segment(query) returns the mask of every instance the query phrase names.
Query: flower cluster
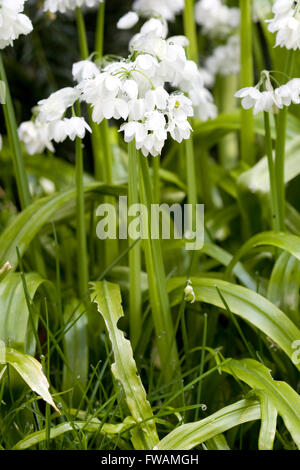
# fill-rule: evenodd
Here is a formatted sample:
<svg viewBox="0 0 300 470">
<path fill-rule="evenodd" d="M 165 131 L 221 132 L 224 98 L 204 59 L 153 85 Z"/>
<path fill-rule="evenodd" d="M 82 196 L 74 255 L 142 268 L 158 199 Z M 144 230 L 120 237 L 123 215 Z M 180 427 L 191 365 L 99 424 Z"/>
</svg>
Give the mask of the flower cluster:
<svg viewBox="0 0 300 470">
<path fill-rule="evenodd" d="M 130 50 L 131 54 L 127 60 L 121 60 L 109 63 L 100 70 L 90 61 L 81 61 L 73 66 L 73 77 L 78 83 L 77 88 L 81 93 L 81 99 L 93 107 L 92 119 L 99 124 L 103 119 L 121 119 L 125 122 L 120 126 L 120 131 L 124 131 L 124 138 L 127 143 L 135 138 L 136 146 L 146 157 L 149 153 L 154 156 L 159 155 L 169 134 L 175 140 L 179 142 L 190 137 L 191 127 L 188 118 L 195 114 L 203 121 L 215 117 L 217 113 L 211 93 L 205 88 L 204 83 L 208 75 L 199 70 L 195 63 L 187 59 L 184 47 L 188 44 L 187 39 L 183 36 L 166 39 L 167 33 L 166 21 L 151 17 L 143 26 L 140 32 L 134 36 L 130 43 Z M 176 90 L 171 93 L 166 90 L 171 87 Z"/>
<path fill-rule="evenodd" d="M 58 12 L 62 13 L 66 13 L 68 11 L 75 10 L 78 6 L 79 8 L 86 7 L 90 8 L 95 7 L 104 0 L 45 0 L 44 9 L 45 11 L 49 11 L 52 13 Z"/>
<path fill-rule="evenodd" d="M 214 50 L 213 54 L 207 59 L 205 65 L 207 69 L 213 76 L 220 75 L 227 76 L 225 75 L 235 74 L 239 73 L 240 69 L 240 41 L 239 36 L 233 34 L 228 40 L 226 44 L 218 47 Z"/>
<path fill-rule="evenodd" d="M 296 78 L 291 80 L 287 83 L 275 89 L 272 88 L 268 80 L 268 90 L 264 91 L 260 91 L 259 84 L 255 87 L 247 87 L 240 90 L 235 94 L 236 97 L 242 99 L 242 107 L 245 109 L 253 108 L 253 113 L 256 114 L 263 111 L 268 112 L 275 108 L 281 109 L 285 106 L 289 106 L 292 104 L 300 104 L 300 78 Z"/>
<path fill-rule="evenodd" d="M 187 59 L 185 49 L 188 44 L 188 39 L 184 36 L 176 36 L 166 39 L 167 31 L 164 27 L 164 23 L 157 19 L 152 18 L 144 24 L 140 32 L 133 37 L 129 46 L 132 53 L 138 53 L 149 54 L 157 59 L 158 64 L 155 75 L 159 83 L 169 83 L 173 88 L 177 89 L 186 94 L 191 100 L 193 104 L 195 116 L 204 121 L 216 117 L 217 113 L 217 109 L 213 102 L 213 98 L 206 86 L 213 84 L 213 77 L 206 69 L 199 69 L 194 61 Z"/>
<path fill-rule="evenodd" d="M 133 4 L 133 9 L 138 12 L 147 16 L 154 13 L 161 15 L 161 17 L 168 21 L 172 21 L 175 19 L 175 15 L 179 14 L 183 10 L 184 6 L 184 0 L 135 0 Z"/>
<path fill-rule="evenodd" d="M 223 4 L 221 0 L 199 0 L 195 7 L 195 19 L 198 24 L 202 26 L 204 33 L 208 34 L 211 36 L 219 36 L 224 37 L 231 33 L 233 29 L 237 28 L 240 23 L 240 9 L 234 7 L 230 8 Z"/>
<path fill-rule="evenodd" d="M 290 0 L 275 0 L 273 7 L 274 18 L 266 21 L 269 23 L 268 28 L 270 32 L 277 33 L 276 38 L 276 46 L 284 47 L 286 48 L 295 50 L 300 48 L 300 1 Z"/>
<path fill-rule="evenodd" d="M 0 49 L 3 49 L 9 45 L 12 45 L 14 40 L 15 40 L 22 34 L 28 34 L 33 30 L 32 24 L 30 20 L 27 16 L 22 13 L 24 9 L 24 4 L 26 0 L 0 0 Z"/>
<path fill-rule="evenodd" d="M 155 156 L 160 154 L 169 133 L 173 138 L 179 142 L 190 137 L 191 127 L 187 119 L 194 114 L 191 101 L 181 93 L 168 93 L 165 89 L 158 73 L 159 69 L 158 59 L 149 54 L 139 54 L 134 61 L 127 61 L 113 62 L 107 66 L 94 78 L 84 80 L 77 86 L 81 91 L 83 100 L 93 107 L 92 119 L 99 124 L 104 119 L 121 119 L 125 122 L 120 126 L 120 131 L 124 131 L 125 142 L 135 139 L 137 149 L 141 149 L 145 157 L 149 154 Z"/>
<path fill-rule="evenodd" d="M 91 129 L 83 118 L 74 116 L 70 118 L 64 118 L 66 112 L 79 98 L 80 93 L 76 88 L 67 87 L 55 92 L 46 99 L 39 102 L 35 110 L 36 120 L 24 122 L 19 126 L 19 134 L 20 140 L 24 142 L 27 152 L 30 154 L 42 153 L 46 148 L 54 152 L 52 141 L 59 143 L 64 141 L 67 137 L 73 140 L 77 137 L 84 138 L 87 129 L 91 133 Z"/>
</svg>

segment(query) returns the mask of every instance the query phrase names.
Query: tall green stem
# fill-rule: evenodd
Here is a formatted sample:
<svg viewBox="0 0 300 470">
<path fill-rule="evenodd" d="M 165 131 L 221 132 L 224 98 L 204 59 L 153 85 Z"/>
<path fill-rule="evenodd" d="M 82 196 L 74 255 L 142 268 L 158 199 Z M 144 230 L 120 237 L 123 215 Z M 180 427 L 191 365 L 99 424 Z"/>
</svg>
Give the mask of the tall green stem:
<svg viewBox="0 0 300 470">
<path fill-rule="evenodd" d="M 81 300 L 83 299 L 88 291 L 88 278 L 89 280 L 88 271 L 87 253 L 86 238 L 85 221 L 84 198 L 83 173 L 83 156 L 82 141 L 78 136 L 76 139 L 76 218 L 77 240 L 77 260 L 78 282 L 78 289 Z M 77 115 L 80 115 L 80 106 L 78 102 L 77 109 Z"/>
<path fill-rule="evenodd" d="M 184 27 L 185 35 L 189 38 L 188 54 L 190 59 L 198 63 L 198 48 L 197 33 L 195 20 L 194 15 L 194 0 L 185 0 L 184 19 Z"/>
<path fill-rule="evenodd" d="M 89 54 L 85 25 L 84 18 L 82 12 L 80 8 L 76 8 L 76 16 L 77 26 L 78 36 L 80 51 L 81 56 L 84 60 L 88 58 Z"/>
<path fill-rule="evenodd" d="M 97 20 L 96 34 L 95 43 L 95 51 L 102 57 L 103 53 L 104 35 L 104 29 L 105 9 L 105 0 L 100 4 L 99 8 Z"/>
<path fill-rule="evenodd" d="M 240 0 L 241 18 L 240 37 L 241 35 L 241 87 L 253 86 L 253 66 L 252 43 L 252 15 L 251 0 Z M 255 162 L 255 145 L 254 122 L 252 110 L 241 109 L 241 159 L 251 165 Z"/>
<path fill-rule="evenodd" d="M 0 54 L 0 78 L 5 83 L 6 93 L 6 101 L 3 107 L 4 114 L 12 156 L 16 179 L 18 194 L 20 201 L 21 208 L 24 209 L 30 204 L 31 200 L 28 181 L 27 177 L 19 139 L 17 129 L 17 125 L 12 101 L 6 74 L 2 59 L 1 52 Z"/>
<path fill-rule="evenodd" d="M 97 180 L 103 180 L 104 178 L 103 172 L 104 162 L 103 154 L 101 146 L 101 139 L 99 127 L 92 119 L 92 111 L 91 107 L 88 108 L 89 122 L 90 126 L 92 130 L 91 140 L 94 159 L 95 171 L 95 176 Z M 77 7 L 76 12 L 76 18 L 77 26 L 78 38 L 80 53 L 82 60 L 86 60 L 89 56 L 89 52 L 86 31 L 84 19 L 81 9 Z"/>
<path fill-rule="evenodd" d="M 140 337 L 142 328 L 142 304 L 141 281 L 141 252 L 140 243 L 139 243 L 129 250 L 129 314 L 130 334 L 130 338 L 133 348 L 136 346 Z M 128 203 L 130 208 L 134 204 L 139 203 L 138 188 L 137 184 L 138 178 L 138 167 L 137 154 L 134 140 L 128 144 Z M 129 238 L 129 245 L 133 244 L 133 240 Z"/>
<path fill-rule="evenodd" d="M 272 218 L 271 223 L 273 230 L 279 230 L 279 222 L 280 218 L 278 208 L 276 190 L 276 183 L 274 166 L 273 153 L 272 141 L 270 128 L 270 124 L 269 113 L 265 111 L 264 115 L 265 135 L 265 145 L 268 162 L 269 173 L 270 187 L 271 213 Z"/>
<path fill-rule="evenodd" d="M 276 185 L 277 199 L 279 223 L 279 229 L 284 232 L 285 228 L 285 156 L 286 132 L 287 124 L 287 120 L 288 108 L 285 106 L 279 111 L 276 123 L 276 137 L 275 160 L 275 173 Z M 285 72 L 287 76 L 291 75 L 293 69 L 294 51 L 289 51 L 288 54 L 285 68 Z"/>
<path fill-rule="evenodd" d="M 194 60 L 197 64 L 198 60 L 198 45 L 197 40 L 196 25 L 194 15 L 194 0 L 185 0 L 185 6 L 183 18 L 184 18 L 184 31 L 189 41 L 188 56 L 191 60 Z M 195 160 L 193 140 L 192 135 L 191 138 L 185 141 L 186 155 L 187 186 L 188 198 L 188 203 L 195 205 L 197 202 L 197 190 L 196 175 Z"/>
<path fill-rule="evenodd" d="M 166 279 L 163 261 L 160 239 L 151 239 L 151 225 L 157 223 L 156 219 L 151 217 L 151 210 L 153 202 L 153 193 L 150 176 L 148 162 L 146 158 L 140 155 L 140 195 L 141 203 L 147 207 L 148 221 L 142 216 L 143 228 L 143 233 L 149 233 L 144 242 L 145 254 L 149 288 L 149 294 L 154 325 L 156 333 L 157 343 L 162 369 L 162 374 L 166 382 L 174 378 L 174 374 L 178 375 L 179 371 L 179 362 L 176 343 L 174 340 L 174 329 L 171 314 L 169 300 L 166 288 Z"/>
</svg>

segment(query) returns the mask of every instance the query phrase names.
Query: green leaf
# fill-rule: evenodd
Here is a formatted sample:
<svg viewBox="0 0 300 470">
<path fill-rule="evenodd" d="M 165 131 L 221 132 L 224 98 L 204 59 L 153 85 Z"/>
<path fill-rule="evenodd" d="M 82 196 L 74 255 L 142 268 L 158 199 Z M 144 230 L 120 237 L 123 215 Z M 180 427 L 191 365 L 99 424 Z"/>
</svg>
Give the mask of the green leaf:
<svg viewBox="0 0 300 470">
<path fill-rule="evenodd" d="M 255 390 L 254 392 L 260 400 L 261 410 L 261 425 L 258 444 L 259 450 L 272 450 L 274 442 L 276 432 L 277 418 L 278 413 L 277 410 L 269 396 L 268 393 L 263 390 Z"/>
<path fill-rule="evenodd" d="M 226 274 L 228 279 L 230 276 L 233 268 L 238 261 L 249 251 L 254 248 L 262 246 L 271 246 L 279 248 L 284 250 L 290 253 L 296 258 L 300 261 L 300 237 L 282 232 L 271 231 L 267 232 L 263 232 L 256 235 L 251 238 L 239 249 L 228 266 Z"/>
<path fill-rule="evenodd" d="M 230 429 L 243 423 L 260 419 L 261 413 L 259 403 L 256 401 L 242 400 L 220 410 L 208 417 L 198 422 L 185 424 L 178 427 L 172 431 L 160 441 L 157 447 L 158 450 L 190 450 L 202 443 Z"/>
<path fill-rule="evenodd" d="M 34 337 L 30 322 L 29 313 L 21 277 L 19 273 L 10 273 L 0 284 L 0 338 L 6 345 L 28 353 L 34 355 L 36 346 Z M 48 286 L 52 286 L 50 282 L 45 280 L 36 273 L 30 273 L 25 275 L 25 279 L 29 295 L 33 300 L 40 287 L 46 283 Z M 38 320 L 37 315 L 33 320 L 36 327 Z"/>
<path fill-rule="evenodd" d="M 218 288 L 225 300 L 231 312 L 239 316 L 260 330 L 285 351 L 289 358 L 293 361 L 293 356 L 295 352 L 292 346 L 295 340 L 300 340 L 300 331 L 288 317 L 272 303 L 264 297 L 244 287 L 231 283 L 217 279 L 205 278 L 191 278 L 196 301 L 205 302 L 225 310 L 224 305 L 216 288 Z M 183 290 L 186 285 L 186 278 L 173 278 L 167 282 L 167 288 L 171 295 L 171 305 L 177 305 L 182 301 Z M 300 363 L 295 365 L 300 371 Z"/>
<path fill-rule="evenodd" d="M 76 193 L 75 188 L 64 192 L 57 193 L 51 196 L 39 199 L 32 204 L 18 215 L 0 236 L 0 266 L 9 261 L 14 270 L 17 268 L 18 262 L 16 251 L 17 246 L 22 257 L 31 242 L 44 226 L 51 221 L 57 222 L 74 214 L 75 209 Z M 84 187 L 86 198 L 95 196 L 95 194 L 100 194 L 115 195 L 126 194 L 126 190 L 123 186 L 109 185 L 101 183 L 88 183 Z"/>
<path fill-rule="evenodd" d="M 299 261 L 287 252 L 283 252 L 278 258 L 274 266 L 268 285 L 267 298 L 284 311 L 295 324 L 300 325 L 299 304 L 300 267 Z"/>
<path fill-rule="evenodd" d="M 271 403 L 271 406 L 275 407 L 285 424 L 298 448 L 300 448 L 300 396 L 285 382 L 276 381 L 271 377 L 270 370 L 262 364 L 252 359 L 244 359 L 239 361 L 233 360 L 222 367 L 222 370 L 237 377 L 246 383 L 252 388 L 262 390 L 266 393 Z M 274 422 L 275 418 L 274 411 L 269 409 L 269 413 L 271 413 L 271 422 L 268 426 L 270 434 L 268 441 L 271 443 L 274 430 Z"/>
<path fill-rule="evenodd" d="M 133 434 L 133 443 L 139 448 L 139 443 L 143 443 L 143 449 L 151 449 L 158 443 L 158 438 L 154 421 L 151 407 L 147 399 L 145 390 L 139 377 L 130 342 L 125 337 L 123 332 L 117 326 L 118 320 L 124 316 L 121 301 L 120 289 L 118 285 L 104 281 L 91 284 L 93 289 L 91 296 L 91 300 L 97 304 L 98 311 L 102 315 L 109 333 L 115 360 L 111 367 L 115 379 L 120 382 L 123 388 L 127 405 L 131 413 L 137 424 L 141 423 L 137 429 L 139 434 L 136 438 Z"/>
<path fill-rule="evenodd" d="M 52 398 L 49 392 L 49 384 L 42 370 L 42 366 L 36 359 L 31 356 L 15 350 L 11 348 L 6 348 L 2 342 L 0 354 L 0 364 L 10 364 L 18 373 L 31 389 L 39 395 L 57 411 L 58 411 Z"/>
<path fill-rule="evenodd" d="M 105 435 L 111 438 L 125 432 L 125 431 L 131 427 L 133 423 L 130 419 L 126 418 L 123 423 L 117 424 L 109 424 L 105 423 L 103 424 L 96 418 L 92 419 L 92 420 L 85 422 L 78 421 L 62 423 L 50 429 L 50 439 L 54 439 L 68 432 L 71 432 L 75 430 L 81 430 L 85 432 L 94 433 L 99 432 L 100 435 Z M 25 450 L 47 439 L 47 430 L 43 429 L 27 436 L 15 445 L 12 450 Z"/>
<path fill-rule="evenodd" d="M 64 314 L 65 323 L 67 330 L 64 336 L 64 352 L 68 366 L 68 368 L 64 363 L 63 376 L 63 390 L 67 390 L 72 389 L 72 404 L 79 404 L 82 396 L 82 390 L 86 385 L 88 377 L 89 357 L 87 331 L 87 317 L 85 313 L 86 307 L 74 298 L 66 307 Z M 82 389 L 78 387 L 78 381 L 82 385 Z M 69 328 L 68 323 L 72 324 L 71 328 Z M 74 379 L 76 376 L 76 382 Z"/>
</svg>

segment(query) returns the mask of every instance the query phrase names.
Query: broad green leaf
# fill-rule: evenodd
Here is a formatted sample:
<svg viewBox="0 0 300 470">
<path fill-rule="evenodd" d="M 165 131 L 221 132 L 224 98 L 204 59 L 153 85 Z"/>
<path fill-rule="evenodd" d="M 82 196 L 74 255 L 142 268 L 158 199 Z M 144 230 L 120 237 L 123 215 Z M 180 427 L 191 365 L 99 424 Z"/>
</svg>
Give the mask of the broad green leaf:
<svg viewBox="0 0 300 470">
<path fill-rule="evenodd" d="M 272 450 L 274 442 L 276 432 L 277 418 L 278 412 L 267 392 L 263 390 L 255 390 L 254 393 L 259 398 L 261 407 L 261 425 L 258 444 L 259 450 Z"/>
<path fill-rule="evenodd" d="M 86 307 L 76 299 L 73 299 L 66 307 L 64 315 L 64 318 L 67 331 L 64 336 L 64 352 L 68 366 L 68 368 L 64 363 L 63 376 L 63 390 L 67 390 L 72 389 L 72 403 L 78 405 L 80 402 L 82 395 L 82 389 L 78 387 L 78 381 L 85 389 L 88 377 L 89 357 L 87 331 L 87 317 L 85 313 Z M 68 324 L 73 325 L 69 328 Z"/>
<path fill-rule="evenodd" d="M 207 255 L 215 259 L 225 266 L 229 265 L 233 257 L 232 255 L 222 248 L 217 245 L 210 243 L 205 243 L 201 251 Z M 253 278 L 244 267 L 241 263 L 237 263 L 233 270 L 235 274 L 245 286 L 252 290 L 256 290 L 256 282 Z"/>
<path fill-rule="evenodd" d="M 98 419 L 93 419 L 89 421 L 85 422 L 78 421 L 62 423 L 50 429 L 50 439 L 54 439 L 67 433 L 75 430 L 79 430 L 90 433 L 96 433 L 100 431 L 99 435 L 105 435 L 111 438 L 125 432 L 135 423 L 130 418 L 126 418 L 123 423 L 117 424 L 110 424 L 106 423 L 102 424 Z M 27 436 L 15 445 L 12 450 L 25 450 L 47 439 L 47 430 L 41 430 Z"/>
<path fill-rule="evenodd" d="M 73 214 L 75 209 L 76 193 L 75 189 L 70 190 L 39 199 L 32 204 L 18 215 L 0 236 L 0 266 L 9 261 L 15 271 L 17 267 L 18 261 L 16 251 L 17 246 L 22 257 L 31 242 L 44 226 L 51 221 L 59 221 Z M 85 192 L 86 198 L 95 196 L 95 194 L 102 194 L 113 195 L 126 194 L 125 187 L 113 185 L 108 185 L 101 183 L 90 183 L 85 185 Z"/>
<path fill-rule="evenodd" d="M 270 231 L 260 233 L 254 236 L 243 245 L 237 252 L 230 263 L 227 268 L 227 278 L 229 278 L 233 268 L 235 265 L 241 258 L 243 256 L 252 249 L 257 247 L 264 246 L 271 246 L 279 248 L 288 252 L 300 261 L 300 237 L 282 232 Z"/>
<path fill-rule="evenodd" d="M 34 355 L 36 346 L 29 315 L 28 308 L 24 292 L 23 284 L 19 273 L 10 273 L 0 284 L 0 340 L 4 341 L 6 345 L 28 353 Z M 25 279 L 29 294 L 31 299 L 33 299 L 41 286 L 46 283 L 48 287 L 51 287 L 50 282 L 43 279 L 36 273 L 30 273 L 25 275 Z M 38 319 L 36 315 L 32 320 L 36 328 Z"/>
<path fill-rule="evenodd" d="M 159 450 L 190 450 L 202 443 L 234 427 L 247 422 L 260 419 L 261 414 L 259 402 L 247 400 L 242 400 L 220 410 L 208 417 L 198 422 L 185 424 L 176 428 L 160 441 L 156 448 Z"/>
<path fill-rule="evenodd" d="M 136 444 L 140 442 L 143 443 L 143 449 L 151 449 L 157 444 L 158 440 L 154 419 L 151 407 L 147 399 L 145 390 L 137 371 L 130 342 L 126 339 L 123 332 L 118 328 L 117 323 L 124 315 L 121 303 L 121 298 L 120 289 L 118 285 L 104 281 L 91 284 L 93 289 L 91 296 L 91 300 L 97 304 L 98 311 L 102 315 L 109 333 L 115 360 L 111 367 L 114 377 L 121 384 L 124 391 L 126 402 L 131 413 L 137 424 L 140 423 L 140 427 L 136 429 L 140 432 L 136 437 L 133 433 L 133 442 Z"/>
<path fill-rule="evenodd" d="M 218 435 L 205 442 L 206 446 L 207 446 L 208 450 L 230 450 L 230 447 L 229 447 L 225 437 L 223 434 L 219 434 L 221 435 Z"/>
<path fill-rule="evenodd" d="M 58 411 L 52 398 L 49 392 L 49 384 L 42 370 L 42 365 L 33 357 L 11 348 L 6 348 L 3 342 L 0 354 L 0 363 L 11 365 L 18 373 L 31 389 L 39 395 L 57 411 Z"/>
<path fill-rule="evenodd" d="M 262 197 L 270 192 L 270 185 L 268 165 L 267 157 L 265 155 L 257 164 L 247 171 L 243 173 L 238 179 L 238 185 L 252 193 L 256 193 Z M 300 172 L 300 139 L 298 135 L 297 137 L 289 141 L 288 141 L 286 149 L 285 166 L 285 183 L 287 183 L 296 177 Z"/>
<path fill-rule="evenodd" d="M 295 351 L 292 346 L 295 341 L 300 339 L 300 331 L 288 317 L 272 303 L 264 297 L 244 287 L 218 279 L 204 278 L 192 278 L 191 279 L 196 301 L 208 303 L 225 310 L 224 304 L 216 288 L 218 288 L 228 305 L 232 313 L 236 314 L 260 330 L 281 348 L 288 356 L 293 361 Z M 182 301 L 183 290 L 186 285 L 186 278 L 173 278 L 167 282 L 167 288 L 171 296 L 171 305 L 177 305 Z M 300 371 L 300 363 L 295 365 Z"/>
<path fill-rule="evenodd" d="M 222 366 L 222 370 L 237 377 L 246 383 L 252 388 L 262 390 L 266 393 L 273 407 L 277 409 L 278 413 L 282 418 L 296 445 L 300 448 L 300 396 L 285 382 L 275 381 L 271 376 L 270 370 L 262 364 L 252 359 L 244 359 L 239 361 L 233 360 L 226 365 Z M 271 423 L 270 434 L 270 442 L 274 431 L 274 423 Z M 271 411 L 272 415 L 271 420 L 275 420 L 274 411 Z"/>
<path fill-rule="evenodd" d="M 300 265 L 299 261 L 287 252 L 282 252 L 275 264 L 268 284 L 267 298 L 284 311 L 294 323 L 298 325 L 300 324 L 299 308 L 299 295 L 300 273 Z"/>
</svg>

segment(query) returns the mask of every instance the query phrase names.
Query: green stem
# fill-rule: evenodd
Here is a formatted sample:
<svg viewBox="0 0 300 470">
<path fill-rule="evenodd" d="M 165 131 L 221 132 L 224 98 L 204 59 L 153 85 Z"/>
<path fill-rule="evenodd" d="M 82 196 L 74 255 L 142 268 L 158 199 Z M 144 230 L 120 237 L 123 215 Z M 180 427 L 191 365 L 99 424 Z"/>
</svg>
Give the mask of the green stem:
<svg viewBox="0 0 300 470">
<path fill-rule="evenodd" d="M 276 123 L 276 137 L 275 160 L 275 173 L 276 185 L 277 199 L 279 223 L 279 229 L 284 232 L 285 228 L 285 156 L 286 133 L 287 123 L 287 119 L 288 109 L 285 105 L 285 107 L 279 111 Z M 289 51 L 285 68 L 285 72 L 287 76 L 291 75 L 293 69 L 294 51 Z"/>
<path fill-rule="evenodd" d="M 189 59 L 193 60 L 198 64 L 198 47 L 196 27 L 195 19 L 194 14 L 194 0 L 186 0 L 185 5 L 183 19 L 184 17 L 184 31 L 189 41 L 188 55 Z M 196 175 L 195 158 L 194 151 L 193 138 L 192 136 L 187 140 L 185 141 L 186 155 L 186 160 L 188 203 L 193 205 L 197 205 L 197 190 Z"/>
<path fill-rule="evenodd" d="M 175 334 L 171 315 L 169 300 L 166 288 L 166 280 L 161 247 L 160 240 L 155 239 L 151 239 L 151 226 L 158 222 L 151 217 L 151 209 L 153 202 L 153 193 L 150 176 L 148 162 L 145 157 L 140 156 L 140 195 L 141 203 L 147 207 L 148 217 L 147 223 L 142 217 L 143 227 L 143 233 L 148 233 L 144 243 L 149 289 L 149 294 L 154 325 L 156 333 L 157 343 L 162 369 L 163 378 L 167 382 L 174 378 L 174 374 L 178 375 L 180 371 L 176 342 L 173 339 Z"/>
<path fill-rule="evenodd" d="M 154 202 L 158 204 L 160 203 L 160 176 L 159 172 L 160 168 L 160 157 L 158 156 L 153 158 L 152 164 L 153 174 L 153 188 L 154 198 Z"/>
<path fill-rule="evenodd" d="M 141 280 L 141 252 L 140 243 L 137 243 L 129 252 L 129 313 L 130 335 L 130 339 L 134 349 L 140 337 L 142 329 L 142 303 Z M 134 204 L 139 203 L 138 189 L 137 185 L 138 177 L 138 167 L 137 154 L 134 140 L 128 144 L 128 203 L 130 208 Z M 135 241 L 130 238 L 129 239 L 129 247 Z"/>
<path fill-rule="evenodd" d="M 193 205 L 197 205 L 197 186 L 196 179 L 195 175 L 196 175 L 195 161 L 193 141 L 192 138 L 185 141 L 186 151 L 186 163 L 187 181 L 188 203 Z"/>
<path fill-rule="evenodd" d="M 81 8 L 76 8 L 76 15 L 77 27 L 80 52 L 82 59 L 87 59 L 89 55 L 88 45 L 87 40 L 86 31 L 84 19 Z"/>
<path fill-rule="evenodd" d="M 90 106 L 88 108 L 89 123 L 92 130 L 91 139 L 93 154 L 94 158 L 95 172 L 95 176 L 97 180 L 104 180 L 103 170 L 104 164 L 104 158 L 101 143 L 101 137 L 99 127 L 92 119 L 92 110 Z M 84 17 L 80 8 L 76 8 L 76 17 L 78 37 L 80 52 L 82 60 L 86 60 L 89 56 L 89 52 L 86 31 Z"/>
<path fill-rule="evenodd" d="M 185 0 L 185 5 L 183 18 L 184 20 L 184 29 L 186 37 L 189 39 L 188 55 L 190 59 L 198 63 L 198 46 L 197 35 L 196 24 L 194 16 L 194 0 Z"/>
<path fill-rule="evenodd" d="M 240 0 L 241 18 L 241 26 L 240 30 L 241 40 L 241 87 L 253 86 L 253 66 L 252 43 L 252 15 L 251 0 Z M 251 165 L 255 163 L 255 145 L 254 122 L 252 110 L 241 109 L 241 159 Z"/>
<path fill-rule="evenodd" d="M 96 35 L 95 42 L 95 50 L 102 58 L 103 54 L 104 34 L 104 29 L 105 9 L 105 0 L 100 4 L 97 19 Z"/>
<path fill-rule="evenodd" d="M 239 86 L 239 77 L 237 73 L 233 75 L 223 76 L 218 76 L 215 89 L 217 105 L 220 114 L 222 113 L 227 114 L 236 112 L 237 108 L 237 102 L 234 95 Z M 230 133 L 221 140 L 218 145 L 218 152 L 222 166 L 227 170 L 231 170 L 237 166 L 239 153 L 238 140 L 236 133 Z"/>
<path fill-rule="evenodd" d="M 279 221 L 280 219 L 278 210 L 276 188 L 276 183 L 274 166 L 273 153 L 272 141 L 270 127 L 270 121 L 268 112 L 264 112 L 265 137 L 265 145 L 268 162 L 269 173 L 270 187 L 271 211 L 272 217 L 271 225 L 274 230 L 279 230 Z"/>
<path fill-rule="evenodd" d="M 17 125 L 12 101 L 6 74 L 1 53 L 0 54 L 0 78 L 5 83 L 6 95 L 6 102 L 3 106 L 5 121 L 7 129 L 15 173 L 18 193 L 20 204 L 22 209 L 26 208 L 31 203 L 31 198 L 29 188 L 28 179 L 26 174 L 24 162 L 17 130 Z"/>
<path fill-rule="evenodd" d="M 76 139 L 76 202 L 76 217 L 77 239 L 77 260 L 78 282 L 78 289 L 81 300 L 83 299 L 88 291 L 88 283 L 89 277 L 88 272 L 87 251 L 86 238 L 85 221 L 84 198 L 83 171 L 83 156 L 82 141 L 78 136 Z M 80 105 L 78 102 L 77 107 L 77 115 L 80 116 Z"/>
</svg>

